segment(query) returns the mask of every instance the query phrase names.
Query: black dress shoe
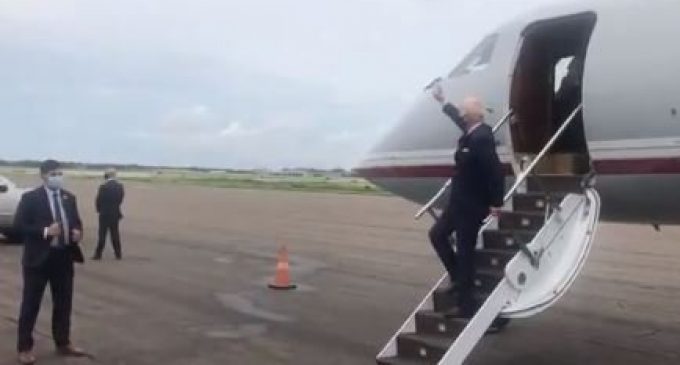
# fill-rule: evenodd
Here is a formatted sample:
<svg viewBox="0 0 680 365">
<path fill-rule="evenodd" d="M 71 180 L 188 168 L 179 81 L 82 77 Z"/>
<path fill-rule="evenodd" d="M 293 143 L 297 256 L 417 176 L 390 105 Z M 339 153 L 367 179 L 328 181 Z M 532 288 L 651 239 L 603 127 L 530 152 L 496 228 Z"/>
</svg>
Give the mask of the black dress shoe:
<svg viewBox="0 0 680 365">
<path fill-rule="evenodd" d="M 96 261 L 97 261 L 101 260 L 101 256 L 94 256 L 90 259 Z"/>
</svg>

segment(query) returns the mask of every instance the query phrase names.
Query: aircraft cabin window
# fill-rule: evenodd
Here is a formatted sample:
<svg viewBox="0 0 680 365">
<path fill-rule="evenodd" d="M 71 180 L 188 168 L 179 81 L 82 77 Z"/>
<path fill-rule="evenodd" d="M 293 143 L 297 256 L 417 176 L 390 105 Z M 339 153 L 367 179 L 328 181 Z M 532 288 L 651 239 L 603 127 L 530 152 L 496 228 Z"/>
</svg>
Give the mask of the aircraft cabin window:
<svg viewBox="0 0 680 365">
<path fill-rule="evenodd" d="M 490 63 L 496 43 L 498 38 L 498 34 L 493 34 L 484 38 L 454 69 L 449 75 L 449 77 L 455 77 L 465 75 L 485 68 Z"/>
<path fill-rule="evenodd" d="M 574 60 L 574 56 L 571 56 L 562 58 L 557 62 L 555 66 L 554 81 L 554 92 L 557 93 L 561 86 L 565 76 L 567 76 L 570 63 Z"/>
</svg>

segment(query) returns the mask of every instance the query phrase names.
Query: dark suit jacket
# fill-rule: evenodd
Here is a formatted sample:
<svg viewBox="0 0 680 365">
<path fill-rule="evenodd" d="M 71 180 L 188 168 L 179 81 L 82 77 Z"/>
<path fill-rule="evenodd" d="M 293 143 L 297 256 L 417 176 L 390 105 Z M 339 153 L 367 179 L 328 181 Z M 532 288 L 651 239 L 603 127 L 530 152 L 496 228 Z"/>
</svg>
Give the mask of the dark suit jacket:
<svg viewBox="0 0 680 365">
<path fill-rule="evenodd" d="M 54 223 L 48 196 L 45 188 L 42 186 L 29 192 L 24 193 L 18 206 L 14 223 L 16 230 L 22 234 L 24 245 L 22 264 L 27 267 L 40 267 L 47 259 L 51 249 L 51 239 L 44 239 L 44 229 Z M 82 224 L 77 207 L 76 196 L 65 190 L 61 190 L 64 213 L 68 221 L 70 230 L 75 229 L 82 230 Z M 68 249 L 72 254 L 74 262 L 83 262 L 83 255 L 77 242 L 72 241 L 71 232 L 67 233 Z"/>
<path fill-rule="evenodd" d="M 450 197 L 450 205 L 457 211 L 466 215 L 472 215 L 476 219 L 487 215 L 491 206 L 499 207 L 503 205 L 504 187 L 504 172 L 496 151 L 495 141 L 491 127 L 485 124 L 481 124 L 469 134 L 465 133 L 460 137 L 455 155 L 456 167 Z M 457 109 L 452 104 L 446 104 L 443 111 L 452 118 L 460 126 L 464 125 Z"/>
<path fill-rule="evenodd" d="M 122 218 L 121 207 L 124 197 L 124 186 L 117 181 L 112 179 L 100 185 L 96 199 L 96 207 L 97 211 L 102 217 L 110 219 L 118 220 Z"/>
</svg>

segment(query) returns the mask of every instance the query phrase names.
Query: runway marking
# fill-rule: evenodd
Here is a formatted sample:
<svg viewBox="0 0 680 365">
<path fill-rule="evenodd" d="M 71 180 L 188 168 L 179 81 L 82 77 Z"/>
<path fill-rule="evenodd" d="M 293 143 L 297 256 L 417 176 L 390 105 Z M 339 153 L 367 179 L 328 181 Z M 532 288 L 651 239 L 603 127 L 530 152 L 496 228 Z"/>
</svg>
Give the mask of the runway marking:
<svg viewBox="0 0 680 365">
<path fill-rule="evenodd" d="M 214 259 L 215 262 L 225 264 L 231 264 L 235 261 L 234 260 L 233 258 L 224 256 L 225 257 L 218 257 Z"/>
<path fill-rule="evenodd" d="M 263 309 L 259 308 L 250 300 L 239 294 L 233 294 L 217 293 L 216 296 L 220 303 L 227 308 L 249 316 L 268 321 L 277 322 L 290 322 L 294 320 L 291 317 L 276 313 Z"/>
<path fill-rule="evenodd" d="M 261 336 L 267 332 L 267 326 L 263 324 L 243 324 L 234 326 L 225 325 L 224 327 L 204 330 L 203 333 L 206 337 L 216 339 L 236 340 L 243 339 L 248 339 L 257 336 Z"/>
</svg>

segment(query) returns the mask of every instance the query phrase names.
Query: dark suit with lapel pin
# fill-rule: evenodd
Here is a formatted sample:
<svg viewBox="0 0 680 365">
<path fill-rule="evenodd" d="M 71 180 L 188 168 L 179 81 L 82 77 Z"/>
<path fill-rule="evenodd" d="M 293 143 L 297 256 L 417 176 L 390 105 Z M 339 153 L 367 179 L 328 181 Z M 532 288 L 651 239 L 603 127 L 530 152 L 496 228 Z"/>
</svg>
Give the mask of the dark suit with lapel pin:
<svg viewBox="0 0 680 365">
<path fill-rule="evenodd" d="M 33 344 L 32 336 L 45 288 L 49 282 L 53 303 L 52 330 L 54 341 L 58 348 L 70 345 L 70 322 L 72 307 L 74 262 L 83 262 L 83 255 L 78 243 L 74 241 L 71 233 L 74 228 L 82 232 L 82 224 L 77 207 L 76 196 L 65 190 L 52 191 L 42 186 L 23 195 L 19 204 L 15 218 L 16 229 L 23 235 L 24 249 L 22 261 L 24 285 L 18 328 L 18 348 L 19 352 L 32 350 Z M 46 237 L 46 228 L 56 222 L 61 223 L 59 217 L 68 228 L 68 231 L 64 230 L 64 236 L 59 238 Z M 50 202 L 57 198 L 62 207 L 58 216 L 55 212 L 60 207 Z"/>
<path fill-rule="evenodd" d="M 478 234 L 484 219 L 490 213 L 489 208 L 503 206 L 504 178 L 501 164 L 496 152 L 495 142 L 491 127 L 483 123 L 478 125 L 472 130 L 466 131 L 458 110 L 452 104 L 445 104 L 444 111 L 464 132 L 458 141 L 458 145 L 455 154 L 455 174 L 452 178 L 452 185 L 448 204 L 441 216 L 429 232 L 430 239 L 439 257 L 446 268 L 451 278 L 454 278 L 459 292 L 459 302 L 461 310 L 468 315 L 476 309 L 472 297 L 474 286 L 475 264 L 475 248 Z M 449 238 L 455 230 L 457 253 L 452 250 Z"/>
</svg>

